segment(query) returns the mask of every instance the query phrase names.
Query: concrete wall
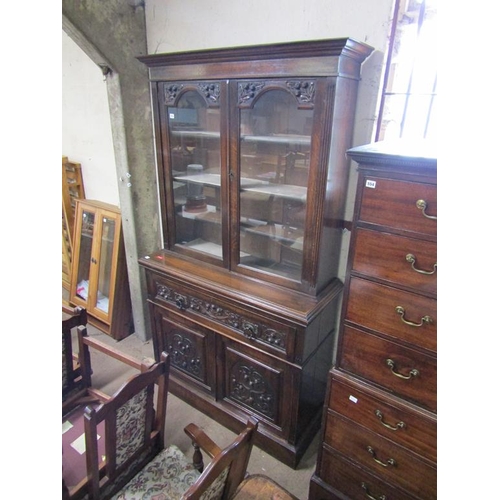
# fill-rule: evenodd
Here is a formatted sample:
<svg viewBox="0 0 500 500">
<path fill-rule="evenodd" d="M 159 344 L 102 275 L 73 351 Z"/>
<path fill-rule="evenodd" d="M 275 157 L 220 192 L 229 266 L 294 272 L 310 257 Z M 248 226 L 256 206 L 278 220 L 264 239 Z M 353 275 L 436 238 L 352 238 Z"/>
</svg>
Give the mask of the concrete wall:
<svg viewBox="0 0 500 500">
<path fill-rule="evenodd" d="M 75 41 L 98 67 L 107 69 L 106 84 L 118 190 L 119 204 L 121 211 L 134 320 L 135 333 L 144 341 L 151 336 L 145 290 L 144 275 L 138 265 L 138 257 L 149 253 L 159 246 L 159 225 L 155 162 L 152 131 L 149 87 L 146 69 L 135 57 L 146 54 L 146 33 L 144 9 L 140 2 L 117 0 L 108 0 L 104 2 L 97 0 L 62 0 L 63 30 Z M 88 182 L 101 182 L 104 171 L 97 173 L 97 178 Z M 72 157 L 72 151 L 64 151 L 67 156 Z M 82 122 L 81 127 L 90 127 L 88 123 Z"/>
<path fill-rule="evenodd" d="M 63 30 L 62 35 L 62 147 L 61 154 L 73 161 L 81 163 L 83 180 L 87 199 L 94 199 L 120 206 L 116 165 L 113 146 L 107 87 L 101 70 L 79 46 Z"/>
</svg>

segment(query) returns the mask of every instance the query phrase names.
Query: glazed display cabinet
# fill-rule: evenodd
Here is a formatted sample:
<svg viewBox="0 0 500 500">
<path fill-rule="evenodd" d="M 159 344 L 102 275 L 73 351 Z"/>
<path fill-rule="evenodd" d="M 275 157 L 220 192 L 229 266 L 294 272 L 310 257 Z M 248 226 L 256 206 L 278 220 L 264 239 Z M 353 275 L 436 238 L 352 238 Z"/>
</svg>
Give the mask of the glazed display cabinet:
<svg viewBox="0 0 500 500">
<path fill-rule="evenodd" d="M 350 145 L 361 65 L 373 48 L 349 38 L 154 55 L 139 58 L 149 69 L 156 143 L 163 248 L 139 260 L 146 272 L 156 357 L 164 349 L 172 354 L 172 392 L 234 430 L 239 430 L 250 413 L 261 420 L 257 444 L 294 468 L 319 427 L 327 373 L 331 363 L 338 299 L 342 286 L 337 276 L 348 173 L 345 154 Z"/>
<path fill-rule="evenodd" d="M 74 243 L 74 254 L 70 290 L 70 303 L 87 309 L 88 319 L 91 324 L 115 339 L 120 340 L 133 332 L 133 321 L 122 231 L 120 210 L 116 206 L 95 200 L 76 200 Z"/>
</svg>

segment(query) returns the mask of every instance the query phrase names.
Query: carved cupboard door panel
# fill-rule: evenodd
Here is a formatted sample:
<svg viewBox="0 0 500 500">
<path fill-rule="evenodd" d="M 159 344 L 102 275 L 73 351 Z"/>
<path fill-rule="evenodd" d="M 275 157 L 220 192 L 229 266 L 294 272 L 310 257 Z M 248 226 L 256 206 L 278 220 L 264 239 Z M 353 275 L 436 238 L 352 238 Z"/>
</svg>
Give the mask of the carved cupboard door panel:
<svg viewBox="0 0 500 500">
<path fill-rule="evenodd" d="M 259 351 L 254 350 L 225 338 L 220 338 L 219 347 L 220 359 L 219 376 L 221 380 L 221 392 L 220 396 L 225 402 L 255 414 L 263 424 L 271 424 L 275 430 L 282 430 L 285 436 L 293 423 L 290 418 L 290 407 L 294 398 L 291 380 L 292 376 L 289 365 L 270 357 Z"/>
<path fill-rule="evenodd" d="M 182 317 L 169 312 L 167 317 L 166 313 L 155 307 L 155 320 L 157 345 L 155 347 L 155 352 L 160 353 L 164 351 L 170 355 L 171 361 L 171 367 L 176 377 L 186 378 L 192 383 L 213 394 L 215 393 L 215 368 L 214 333 L 210 330 L 199 326 Z"/>
</svg>

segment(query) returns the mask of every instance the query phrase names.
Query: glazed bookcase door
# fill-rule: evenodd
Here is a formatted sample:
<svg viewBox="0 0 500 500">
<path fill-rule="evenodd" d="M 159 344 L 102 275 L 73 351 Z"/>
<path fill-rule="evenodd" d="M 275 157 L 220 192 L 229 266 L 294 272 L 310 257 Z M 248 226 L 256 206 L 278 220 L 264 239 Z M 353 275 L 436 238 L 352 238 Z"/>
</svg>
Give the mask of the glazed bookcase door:
<svg viewBox="0 0 500 500">
<path fill-rule="evenodd" d="M 224 142 L 221 138 L 222 127 L 221 102 L 225 94 L 224 87 L 218 82 L 167 82 L 159 84 L 159 90 L 162 100 L 162 123 L 166 125 L 162 131 L 162 137 L 166 148 L 168 159 L 166 167 L 165 188 L 167 192 L 167 227 L 166 240 L 170 249 L 221 265 L 224 261 L 224 254 L 226 219 L 222 201 L 226 191 L 226 183 L 221 167 L 221 158 L 225 157 Z"/>
<path fill-rule="evenodd" d="M 317 117 L 314 102 L 317 91 L 317 81 L 313 79 L 288 80 L 242 81 L 235 82 L 232 90 L 237 99 L 237 114 L 234 118 L 239 124 L 236 148 L 238 152 L 239 178 L 239 188 L 233 191 L 239 211 L 239 215 L 233 226 L 238 246 L 233 249 L 233 261 L 238 264 L 237 270 L 245 274 L 274 277 L 276 281 L 301 282 L 305 272 L 304 263 L 312 255 L 304 243 L 314 235 L 307 223 L 308 206 L 315 201 L 308 199 L 323 196 L 310 170 L 317 168 L 318 158 L 312 138 Z"/>
<path fill-rule="evenodd" d="M 115 213 L 104 211 L 96 211 L 83 207 L 79 212 L 79 219 L 77 223 L 77 234 L 80 240 L 77 248 L 76 261 L 77 265 L 75 287 L 72 291 L 72 301 L 84 307 L 92 314 L 107 324 L 110 323 L 109 316 L 112 306 L 115 272 L 116 253 L 117 247 L 116 243 L 118 227 Z"/>
<path fill-rule="evenodd" d="M 117 258 L 117 250 L 118 246 L 116 243 L 118 236 L 118 223 L 116 219 L 116 215 L 110 212 L 102 211 L 100 219 L 99 230 L 97 234 L 99 241 L 98 247 L 99 253 L 95 263 L 96 271 L 96 290 L 92 297 L 93 302 L 92 306 L 95 316 L 105 322 L 109 323 L 109 316 L 112 305 L 115 275 L 115 265 Z"/>
<path fill-rule="evenodd" d="M 93 256 L 94 236 L 97 223 L 97 219 L 95 211 L 84 208 L 77 212 L 76 218 L 77 229 L 76 236 L 80 241 L 75 247 L 76 281 L 74 281 L 72 292 L 73 300 L 88 310 L 90 307 L 90 287 L 92 282 L 91 278 L 93 274 Z"/>
</svg>

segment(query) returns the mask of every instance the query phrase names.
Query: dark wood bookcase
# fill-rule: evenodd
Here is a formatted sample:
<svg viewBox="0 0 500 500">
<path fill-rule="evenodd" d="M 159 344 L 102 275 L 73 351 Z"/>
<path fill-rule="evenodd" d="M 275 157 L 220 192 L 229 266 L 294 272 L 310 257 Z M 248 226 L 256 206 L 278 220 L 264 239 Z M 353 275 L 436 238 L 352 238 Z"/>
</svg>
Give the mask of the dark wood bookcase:
<svg viewBox="0 0 500 500">
<path fill-rule="evenodd" d="M 346 152 L 350 145 L 361 65 L 373 48 L 348 38 L 152 55 L 138 58 L 149 68 L 155 130 L 163 247 L 139 260 L 146 272 L 155 354 L 157 358 L 164 349 L 172 355 L 171 391 L 236 432 L 241 429 L 250 413 L 260 420 L 257 445 L 294 468 L 319 428 L 328 372 L 331 366 L 341 284 L 337 277 L 348 174 Z"/>
</svg>

